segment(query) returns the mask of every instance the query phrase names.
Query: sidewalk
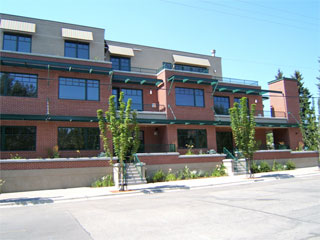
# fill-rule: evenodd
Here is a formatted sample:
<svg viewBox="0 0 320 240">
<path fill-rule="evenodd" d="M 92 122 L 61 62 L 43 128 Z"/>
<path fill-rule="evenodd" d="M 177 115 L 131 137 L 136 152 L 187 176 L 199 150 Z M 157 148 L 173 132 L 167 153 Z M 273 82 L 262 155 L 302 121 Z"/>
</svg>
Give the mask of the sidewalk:
<svg viewBox="0 0 320 240">
<path fill-rule="evenodd" d="M 4 193 L 0 194 L 0 207 L 19 206 L 33 205 L 54 203 L 68 201 L 95 199 L 130 194 L 148 194 L 166 192 L 174 190 L 188 190 L 197 188 L 212 187 L 222 187 L 228 185 L 232 185 L 245 184 L 257 182 L 293 178 L 305 177 L 315 175 L 320 175 L 319 167 L 312 167 L 310 168 L 303 168 L 294 170 L 286 171 L 262 173 L 256 174 L 254 179 L 249 179 L 246 175 L 211 178 L 203 178 L 197 179 L 155 183 L 128 186 L 128 191 L 120 192 L 114 187 L 110 187 L 96 188 L 86 187 L 63 189 L 45 190 L 24 192 Z"/>
</svg>

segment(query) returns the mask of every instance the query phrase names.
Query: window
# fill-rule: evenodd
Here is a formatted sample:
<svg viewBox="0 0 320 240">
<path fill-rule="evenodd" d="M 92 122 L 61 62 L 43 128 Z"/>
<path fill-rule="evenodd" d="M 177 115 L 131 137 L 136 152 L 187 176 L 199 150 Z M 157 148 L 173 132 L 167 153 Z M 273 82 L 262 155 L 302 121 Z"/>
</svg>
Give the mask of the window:
<svg viewBox="0 0 320 240">
<path fill-rule="evenodd" d="M 166 69 L 172 69 L 172 63 L 167 62 L 163 62 L 163 68 Z"/>
<path fill-rule="evenodd" d="M 110 60 L 112 63 L 112 67 L 115 71 L 116 70 L 131 71 L 131 67 L 130 58 L 122 57 L 118 57 L 112 56 L 111 55 Z"/>
<path fill-rule="evenodd" d="M 131 109 L 136 110 L 142 111 L 143 109 L 143 94 L 142 90 L 136 89 L 121 89 L 121 93 L 122 91 L 124 94 L 124 102 L 127 103 L 128 99 L 131 98 L 132 100 Z M 113 88 L 112 91 L 112 95 L 115 95 L 115 100 L 114 98 L 115 104 L 115 105 L 118 109 L 119 92 L 120 90 L 116 88 Z"/>
<path fill-rule="evenodd" d="M 1 151 L 34 151 L 36 148 L 36 127 L 30 126 L 1 126 Z"/>
<path fill-rule="evenodd" d="M 240 103 L 240 99 L 242 98 L 238 97 L 235 97 L 234 99 L 234 103 L 236 103 L 236 101 L 239 105 L 239 108 L 241 106 Z M 249 105 L 248 98 L 246 102 L 247 103 L 247 107 L 249 110 Z"/>
<path fill-rule="evenodd" d="M 97 128 L 75 128 L 59 127 L 58 130 L 58 145 L 60 150 L 100 150 L 99 129 Z"/>
<path fill-rule="evenodd" d="M 194 72 L 207 73 L 208 73 L 208 69 L 204 67 L 198 67 L 187 65 L 177 64 L 176 63 L 174 68 L 177 70 L 186 71 Z"/>
<path fill-rule="evenodd" d="M 207 148 L 207 134 L 205 129 L 194 129 L 196 130 L 190 129 L 179 129 L 177 130 L 178 134 L 178 147 L 181 148 L 187 148 L 186 145 L 193 145 L 195 149 L 196 148 Z"/>
<path fill-rule="evenodd" d="M 62 99 L 84 100 L 99 101 L 99 81 L 97 80 L 88 80 L 84 79 L 70 78 L 60 77 L 59 80 L 59 98 Z"/>
<path fill-rule="evenodd" d="M 230 109 L 229 97 L 214 96 L 214 109 L 216 114 L 225 115 L 229 115 L 229 107 Z"/>
<path fill-rule="evenodd" d="M 187 106 L 204 107 L 204 91 L 200 89 L 182 88 L 176 87 L 175 89 L 176 105 L 179 106 Z"/>
<path fill-rule="evenodd" d="M 65 41 L 65 57 L 79 58 L 84 59 L 89 59 L 89 44 L 87 43 L 82 43 L 69 41 Z"/>
<path fill-rule="evenodd" d="M 15 51 L 20 52 L 31 52 L 31 37 L 26 35 L 22 35 L 14 34 L 4 33 L 3 38 L 3 50 Z"/>
<path fill-rule="evenodd" d="M 11 96 L 30 97 L 37 97 L 37 75 L 26 74 L 12 73 L 5 73 L 1 72 L 0 75 L 0 95 L 5 96 Z"/>
</svg>

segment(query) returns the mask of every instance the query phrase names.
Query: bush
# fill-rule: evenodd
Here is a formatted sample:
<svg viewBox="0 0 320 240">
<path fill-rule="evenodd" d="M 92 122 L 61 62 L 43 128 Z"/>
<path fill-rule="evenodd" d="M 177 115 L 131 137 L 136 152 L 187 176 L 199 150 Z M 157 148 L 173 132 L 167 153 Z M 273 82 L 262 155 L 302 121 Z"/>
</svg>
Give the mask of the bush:
<svg viewBox="0 0 320 240">
<path fill-rule="evenodd" d="M 289 170 L 294 170 L 296 167 L 294 162 L 290 160 L 286 162 L 286 169 Z"/>
<path fill-rule="evenodd" d="M 261 163 L 260 161 L 260 169 L 259 167 L 260 172 L 270 172 L 271 171 L 271 167 L 270 166 L 266 161 L 262 161 Z"/>
<path fill-rule="evenodd" d="M 257 165 L 255 161 L 253 161 L 253 162 L 250 169 L 251 173 L 255 174 L 253 173 L 259 173 L 260 172 L 260 168 L 258 167 L 261 167 Z"/>
<path fill-rule="evenodd" d="M 221 165 L 217 165 L 215 169 L 213 171 L 211 175 L 211 176 L 216 177 L 224 176 L 227 175 L 225 170 L 226 168 L 223 164 Z"/>
<path fill-rule="evenodd" d="M 91 187 L 103 187 L 114 186 L 114 183 L 111 175 L 107 175 L 105 176 L 104 176 L 97 180 L 91 184 Z"/>
<path fill-rule="evenodd" d="M 165 181 L 173 181 L 177 180 L 176 175 L 173 173 L 168 173 L 165 179 Z"/>
<path fill-rule="evenodd" d="M 272 168 L 272 171 L 280 171 L 284 170 L 284 166 L 283 165 L 279 163 L 274 160 Z"/>
<path fill-rule="evenodd" d="M 155 182 L 161 182 L 165 181 L 166 177 L 163 171 L 162 170 L 158 170 L 154 175 L 152 179 L 154 183 Z"/>
</svg>

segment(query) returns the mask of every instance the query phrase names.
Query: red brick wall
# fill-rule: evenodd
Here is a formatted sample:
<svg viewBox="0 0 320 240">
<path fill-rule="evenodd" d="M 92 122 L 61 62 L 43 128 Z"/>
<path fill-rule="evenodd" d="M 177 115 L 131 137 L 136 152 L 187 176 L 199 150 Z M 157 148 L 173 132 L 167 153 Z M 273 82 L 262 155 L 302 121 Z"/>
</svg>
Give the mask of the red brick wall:
<svg viewBox="0 0 320 240">
<path fill-rule="evenodd" d="M 278 151 L 259 151 L 255 153 L 254 154 L 254 160 L 258 160 L 277 159 L 282 159 L 299 158 L 318 157 L 320 153 L 316 152 L 305 152 L 293 153 L 289 150 L 280 151 L 282 150 Z"/>
</svg>

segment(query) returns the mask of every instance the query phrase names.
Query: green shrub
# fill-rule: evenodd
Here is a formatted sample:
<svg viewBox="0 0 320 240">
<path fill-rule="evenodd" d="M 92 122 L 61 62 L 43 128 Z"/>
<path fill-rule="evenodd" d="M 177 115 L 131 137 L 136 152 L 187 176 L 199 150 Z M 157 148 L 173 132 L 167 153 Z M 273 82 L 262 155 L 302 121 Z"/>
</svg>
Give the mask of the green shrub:
<svg viewBox="0 0 320 240">
<path fill-rule="evenodd" d="M 255 173 L 259 173 L 260 172 L 260 168 L 258 167 L 261 167 L 257 165 L 255 161 L 253 161 L 253 162 L 250 169 L 252 171 L 250 172 L 254 174 Z"/>
<path fill-rule="evenodd" d="M 270 172 L 271 171 L 271 167 L 270 166 L 266 161 L 262 161 L 261 163 L 260 161 L 260 169 L 259 167 L 260 172 Z"/>
<path fill-rule="evenodd" d="M 294 162 L 290 160 L 286 162 L 286 169 L 289 170 L 294 170 L 296 167 Z"/>
<path fill-rule="evenodd" d="M 177 180 L 176 175 L 173 173 L 168 173 L 165 179 L 165 181 L 173 181 Z"/>
<path fill-rule="evenodd" d="M 279 163 L 274 160 L 273 162 L 272 171 L 280 171 L 284 170 L 284 166 L 280 163 Z"/>
<path fill-rule="evenodd" d="M 21 159 L 21 155 L 20 157 L 19 154 L 14 154 L 16 155 L 10 154 L 10 159 Z"/>
<path fill-rule="evenodd" d="M 161 182 L 165 181 L 166 177 L 164 172 L 162 170 L 158 170 L 153 176 L 152 180 L 154 181 L 152 182 Z"/>
<path fill-rule="evenodd" d="M 105 187 L 114 186 L 114 183 L 111 175 L 107 175 L 105 176 L 104 176 L 97 180 L 91 184 L 91 187 Z"/>
<path fill-rule="evenodd" d="M 226 168 L 223 164 L 221 165 L 217 165 L 215 169 L 213 171 L 211 175 L 211 176 L 216 177 L 224 176 L 227 175 L 225 170 Z"/>
<path fill-rule="evenodd" d="M 5 182 L 5 180 L 0 179 L 0 194 L 2 191 L 2 186 Z"/>
</svg>

